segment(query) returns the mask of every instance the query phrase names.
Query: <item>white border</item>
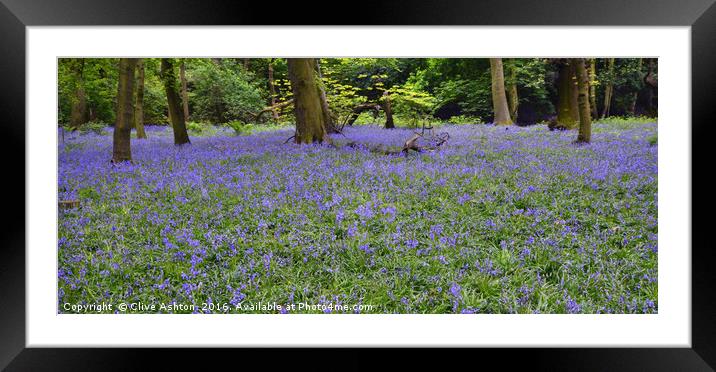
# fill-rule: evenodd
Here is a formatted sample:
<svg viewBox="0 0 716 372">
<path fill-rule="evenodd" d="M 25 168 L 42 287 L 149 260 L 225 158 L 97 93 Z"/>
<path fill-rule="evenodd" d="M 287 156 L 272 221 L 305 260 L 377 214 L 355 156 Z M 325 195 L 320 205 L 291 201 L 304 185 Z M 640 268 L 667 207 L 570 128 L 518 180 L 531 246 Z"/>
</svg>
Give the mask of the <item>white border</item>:
<svg viewBox="0 0 716 372">
<path fill-rule="evenodd" d="M 298 345 L 343 346 L 401 345 L 552 346 L 648 346 L 691 347 L 690 224 L 690 27 L 295 27 L 28 27 L 27 38 L 27 227 L 27 346 L 257 346 Z M 231 56 L 235 57 L 282 56 L 472 56 L 476 57 L 561 56 L 659 56 L 659 129 L 659 315 L 650 315 L 324 315 L 56 315 L 56 187 L 57 183 L 56 92 L 56 58 L 62 56 Z"/>
</svg>

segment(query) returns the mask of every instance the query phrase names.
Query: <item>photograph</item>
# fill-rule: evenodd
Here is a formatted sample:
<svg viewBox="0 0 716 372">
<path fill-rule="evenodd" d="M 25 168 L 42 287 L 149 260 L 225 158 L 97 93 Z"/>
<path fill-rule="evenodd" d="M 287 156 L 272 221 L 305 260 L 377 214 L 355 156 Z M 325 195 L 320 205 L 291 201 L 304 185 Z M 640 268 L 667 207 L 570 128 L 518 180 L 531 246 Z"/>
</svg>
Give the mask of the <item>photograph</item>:
<svg viewBox="0 0 716 372">
<path fill-rule="evenodd" d="M 489 58 L 239 57 L 57 58 L 57 314 L 599 314 L 658 314 L 658 58 Z"/>
</svg>

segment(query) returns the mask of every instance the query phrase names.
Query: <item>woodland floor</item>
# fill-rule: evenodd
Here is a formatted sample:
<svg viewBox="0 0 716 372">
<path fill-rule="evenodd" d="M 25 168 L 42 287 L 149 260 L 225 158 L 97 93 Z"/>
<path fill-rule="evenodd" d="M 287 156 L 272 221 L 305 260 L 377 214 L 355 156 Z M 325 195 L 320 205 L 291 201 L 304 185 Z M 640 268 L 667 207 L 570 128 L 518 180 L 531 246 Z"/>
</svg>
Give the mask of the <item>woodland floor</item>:
<svg viewBox="0 0 716 372">
<path fill-rule="evenodd" d="M 450 140 L 434 152 L 387 155 L 371 150 L 375 145 L 399 149 L 413 131 L 408 129 L 386 130 L 367 126 L 348 128 L 334 139 L 366 145 L 353 147 L 283 144 L 293 131 L 281 130 L 238 136 L 223 130 L 203 136 L 193 134 L 191 146 L 174 147 L 169 127 L 148 128 L 149 140 L 132 140 L 133 165 L 112 166 L 109 162 L 112 144 L 110 128 L 99 134 L 67 134 L 59 146 L 59 200 L 80 200 L 80 208 L 59 211 L 58 274 L 58 313 L 71 312 L 63 304 L 127 303 L 195 305 L 194 309 L 137 309 L 133 312 L 215 312 L 512 313 L 657 313 L 657 124 L 596 124 L 591 145 L 575 146 L 575 131 L 551 132 L 544 126 L 502 128 L 488 125 L 446 125 L 436 131 L 450 133 Z M 260 308 L 275 303 L 321 305 L 313 309 Z"/>
</svg>

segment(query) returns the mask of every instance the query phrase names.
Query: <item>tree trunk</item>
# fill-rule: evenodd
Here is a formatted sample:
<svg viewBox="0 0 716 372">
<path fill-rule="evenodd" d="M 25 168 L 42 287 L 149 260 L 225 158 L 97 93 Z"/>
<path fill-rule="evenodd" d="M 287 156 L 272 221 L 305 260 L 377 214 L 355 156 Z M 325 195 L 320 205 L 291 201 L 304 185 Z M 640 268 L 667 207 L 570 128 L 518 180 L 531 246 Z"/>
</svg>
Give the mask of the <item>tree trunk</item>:
<svg viewBox="0 0 716 372">
<path fill-rule="evenodd" d="M 558 96 L 557 119 L 557 126 L 561 129 L 575 129 L 579 120 L 578 104 L 577 99 L 577 82 L 575 76 L 575 70 L 573 64 L 568 60 L 560 62 L 558 80 Z"/>
<path fill-rule="evenodd" d="M 181 145 L 190 142 L 187 131 L 184 114 L 181 107 L 181 100 L 179 94 L 179 90 L 174 70 L 173 60 L 168 58 L 162 58 L 160 75 L 164 85 L 167 98 L 169 117 L 172 125 L 175 145 Z"/>
<path fill-rule="evenodd" d="M 189 113 L 188 96 L 187 85 L 186 74 L 185 63 L 182 59 L 180 66 L 181 93 L 182 97 L 183 106 L 183 110 L 185 121 L 189 121 Z"/>
<path fill-rule="evenodd" d="M 243 66 L 244 70 L 248 71 L 249 69 L 250 58 L 244 58 L 243 61 Z"/>
<path fill-rule="evenodd" d="M 136 81 L 136 98 L 134 110 L 134 127 L 136 131 L 138 139 L 145 139 L 147 138 L 144 126 L 143 106 L 144 88 L 145 72 L 143 59 L 139 59 L 136 68 L 137 72 Z"/>
<path fill-rule="evenodd" d="M 296 122 L 295 144 L 323 142 L 326 138 L 326 133 L 323 114 L 321 106 L 321 100 L 315 79 L 314 64 L 314 59 L 310 58 L 288 58 L 288 72 L 294 96 L 294 110 Z"/>
<path fill-rule="evenodd" d="M 276 94 L 274 82 L 273 69 L 273 65 L 274 59 L 272 58 L 268 64 L 268 81 L 270 96 L 270 102 L 269 106 L 273 108 L 272 110 L 272 116 L 275 122 L 279 119 L 278 110 L 272 107 L 276 106 Z"/>
<path fill-rule="evenodd" d="M 321 80 L 322 76 L 319 59 L 315 59 L 314 62 L 317 74 L 319 81 L 317 81 L 317 86 L 320 98 L 322 112 L 326 133 L 338 133 L 335 122 L 333 119 L 333 115 L 329 107 L 325 91 L 323 84 Z"/>
<path fill-rule="evenodd" d="M 132 160 L 130 143 L 131 131 L 133 123 L 133 104 L 134 72 L 138 59 L 134 58 L 119 58 L 119 75 L 117 105 L 117 118 L 114 129 L 113 138 L 113 148 L 112 163 L 118 163 Z"/>
<path fill-rule="evenodd" d="M 492 96 L 494 116 L 494 124 L 499 125 L 508 125 L 512 124 L 509 112 L 505 89 L 503 66 L 501 58 L 490 58 L 492 86 Z"/>
<path fill-rule="evenodd" d="M 589 58 L 589 75 L 590 97 L 590 106 L 592 115 L 592 119 L 596 120 L 598 117 L 598 110 L 596 102 L 596 58 Z"/>
<path fill-rule="evenodd" d="M 387 129 L 391 129 L 395 128 L 392 112 L 392 109 L 390 99 L 390 95 L 388 91 L 383 92 L 383 104 L 382 106 L 386 116 L 386 120 L 385 127 Z"/>
<path fill-rule="evenodd" d="M 656 77 L 654 72 L 655 66 L 655 59 L 649 59 L 648 66 L 648 71 L 647 75 L 643 79 L 648 88 L 647 91 L 647 100 L 646 98 L 648 115 L 651 117 L 656 117 L 658 114 L 658 108 L 654 104 L 655 98 L 658 98 L 657 92 L 658 90 L 658 81 Z"/>
<path fill-rule="evenodd" d="M 72 71 L 74 76 L 74 85 L 75 83 L 74 95 L 72 99 L 70 125 L 73 128 L 78 128 L 87 122 L 88 118 L 87 111 L 87 103 L 84 85 L 84 58 L 77 58 L 71 60 Z"/>
<path fill-rule="evenodd" d="M 604 101 L 604 106 L 602 114 L 602 118 L 609 116 L 610 112 L 610 106 L 612 98 L 613 89 L 614 71 L 615 58 L 608 58 L 608 79 L 607 84 L 605 88 Z"/>
<path fill-rule="evenodd" d="M 510 117 L 515 123 L 517 120 L 519 104 L 519 99 L 517 87 L 517 82 L 516 69 L 514 65 L 515 61 L 513 59 L 507 66 L 509 74 L 507 94 L 509 110 Z"/>
<path fill-rule="evenodd" d="M 577 140 L 578 143 L 589 143 L 591 138 L 591 112 L 589 104 L 589 77 L 585 65 L 585 58 L 572 58 L 571 61 L 575 68 L 576 72 L 578 87 L 578 94 L 580 122 Z"/>
<path fill-rule="evenodd" d="M 633 93 L 629 111 L 630 115 L 635 116 L 636 114 L 636 108 L 638 97 L 639 90 L 637 89 L 638 90 Z M 638 70 L 641 75 L 641 71 L 642 65 L 643 63 L 641 58 L 639 58 L 638 61 Z"/>
</svg>

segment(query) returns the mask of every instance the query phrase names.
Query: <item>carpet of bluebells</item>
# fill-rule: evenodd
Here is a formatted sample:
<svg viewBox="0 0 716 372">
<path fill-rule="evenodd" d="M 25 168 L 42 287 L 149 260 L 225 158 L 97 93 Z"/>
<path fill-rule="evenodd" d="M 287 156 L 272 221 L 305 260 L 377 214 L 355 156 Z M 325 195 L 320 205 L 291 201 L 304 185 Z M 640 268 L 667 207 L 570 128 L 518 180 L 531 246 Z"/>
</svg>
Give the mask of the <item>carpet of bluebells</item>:
<svg viewBox="0 0 716 372">
<path fill-rule="evenodd" d="M 595 124 L 591 145 L 574 145 L 575 131 L 551 132 L 543 125 L 508 128 L 485 125 L 442 126 L 437 131 L 450 133 L 450 140 L 436 151 L 406 156 L 376 152 L 371 144 L 399 149 L 413 131 L 408 129 L 387 130 L 368 126 L 349 128 L 334 138 L 337 146 L 284 144 L 293 131 L 288 129 L 239 136 L 220 130 L 209 136 L 194 136 L 190 146 L 174 147 L 170 127 L 148 128 L 149 140 L 132 140 L 133 164 L 111 166 L 111 128 L 100 134 L 67 134 L 59 144 L 59 200 L 80 200 L 81 207 L 58 212 L 58 313 L 66 312 L 60 304 L 118 303 L 123 302 L 194 304 L 193 312 L 247 312 L 235 306 L 249 303 L 371 305 L 372 310 L 311 310 L 306 312 L 434 313 L 656 313 L 658 309 L 657 257 L 657 164 L 656 123 L 627 125 Z M 366 147 L 339 146 L 349 139 Z"/>
</svg>

